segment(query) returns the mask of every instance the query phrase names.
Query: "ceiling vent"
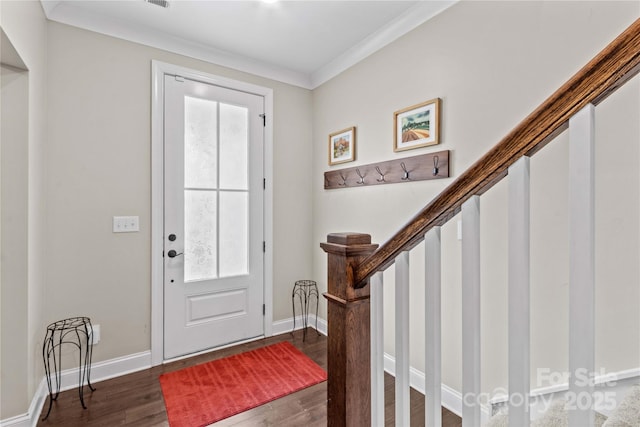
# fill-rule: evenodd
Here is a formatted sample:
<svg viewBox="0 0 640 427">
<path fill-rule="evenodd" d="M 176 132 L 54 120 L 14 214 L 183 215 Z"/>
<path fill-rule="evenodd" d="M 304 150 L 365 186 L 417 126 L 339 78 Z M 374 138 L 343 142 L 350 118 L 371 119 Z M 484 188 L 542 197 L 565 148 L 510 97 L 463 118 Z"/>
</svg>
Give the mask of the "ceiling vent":
<svg viewBox="0 0 640 427">
<path fill-rule="evenodd" d="M 167 0 L 144 0 L 148 3 L 163 7 L 164 8 L 168 8 L 169 6 L 169 1 Z"/>
</svg>

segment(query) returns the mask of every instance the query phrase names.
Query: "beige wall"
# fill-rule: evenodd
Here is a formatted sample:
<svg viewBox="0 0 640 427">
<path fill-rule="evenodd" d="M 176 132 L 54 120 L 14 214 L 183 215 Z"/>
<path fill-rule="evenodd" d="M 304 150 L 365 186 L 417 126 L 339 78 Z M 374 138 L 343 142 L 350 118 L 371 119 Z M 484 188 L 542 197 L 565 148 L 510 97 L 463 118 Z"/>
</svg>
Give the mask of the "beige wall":
<svg viewBox="0 0 640 427">
<path fill-rule="evenodd" d="M 329 232 L 350 231 L 372 233 L 374 243 L 383 243 L 414 214 L 458 176 L 565 81 L 640 15 L 638 2 L 461 2 L 348 70 L 314 91 L 314 242 L 324 241 Z M 639 232 L 638 115 L 640 111 L 637 80 L 598 108 L 597 255 L 598 306 L 597 365 L 613 372 L 640 366 L 639 266 Z M 532 286 L 533 388 L 546 384 L 536 384 L 535 367 L 567 371 L 567 190 L 567 152 L 565 135 L 532 160 Z M 506 260 L 506 188 L 503 182 L 482 198 L 482 363 L 483 389 L 490 392 L 506 383 L 507 337 Z M 357 128 L 357 160 L 352 166 L 444 149 L 451 150 L 453 179 L 327 191 L 323 190 L 322 173 L 329 169 L 326 162 L 327 134 L 354 124 Z M 448 386 L 461 390 L 460 247 L 455 219 L 443 228 L 443 380 Z M 435 97 L 443 98 L 441 146 L 397 154 L 392 151 L 392 112 Z M 424 371 L 423 286 L 423 245 L 412 252 L 411 325 L 412 365 Z M 393 266 L 385 275 L 385 350 L 393 355 Z M 314 274 L 326 290 L 326 256 L 317 246 L 314 250 Z"/>
<path fill-rule="evenodd" d="M 0 420 L 26 412 L 42 376 L 41 344 L 44 334 L 42 314 L 43 272 L 42 260 L 44 219 L 43 174 L 44 170 L 43 155 L 46 122 L 45 99 L 46 54 L 45 47 L 46 21 L 39 2 L 29 1 L 22 2 L 2 1 L 0 7 L 2 29 L 29 71 L 25 73 L 6 72 L 3 68 L 2 85 L 2 168 L 3 182 L 2 197 L 3 215 L 2 222 L 3 230 L 2 255 L 3 259 L 2 290 L 2 336 L 2 359 L 0 367 L 2 374 L 2 392 L 0 410 Z M 16 131 L 8 134 L 7 123 Z M 4 181 L 7 173 L 11 174 L 12 181 Z"/>
<path fill-rule="evenodd" d="M 157 60 L 272 88 L 274 92 L 274 299 L 274 321 L 290 317 L 290 289 L 295 279 L 308 276 L 311 271 L 311 180 L 311 91 L 227 69 L 211 64 L 50 21 L 48 29 L 48 52 L 49 58 L 48 91 L 49 137 L 47 149 L 47 261 L 45 266 L 47 281 L 47 321 L 82 314 L 90 316 L 93 322 L 101 325 L 101 341 L 94 349 L 94 362 L 147 350 L 150 346 L 150 232 L 151 144 L 150 140 L 151 60 Z M 140 215 L 140 233 L 113 234 L 111 230 L 111 218 L 116 215 Z"/>
<path fill-rule="evenodd" d="M 2 366 L 0 386 L 0 397 L 8 396 L 14 393 L 20 397 L 21 405 L 27 397 L 27 368 L 28 360 L 24 357 L 28 352 L 28 278 L 27 274 L 28 266 L 27 218 L 28 202 L 28 121 L 28 78 L 26 72 L 2 66 L 0 75 L 2 110 L 0 128 L 1 160 L 0 164 L 2 189 L 0 193 L 2 234 L 1 239 L 2 266 L 1 279 L 1 314 Z M 16 408 L 11 406 L 2 409 L 10 413 L 16 413 Z"/>
</svg>

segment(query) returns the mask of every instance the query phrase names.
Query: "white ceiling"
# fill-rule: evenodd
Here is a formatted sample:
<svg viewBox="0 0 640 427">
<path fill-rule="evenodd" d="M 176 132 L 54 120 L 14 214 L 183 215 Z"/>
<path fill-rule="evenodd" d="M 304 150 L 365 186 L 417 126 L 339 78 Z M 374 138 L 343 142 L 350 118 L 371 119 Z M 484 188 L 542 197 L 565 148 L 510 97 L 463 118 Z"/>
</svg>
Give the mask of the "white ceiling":
<svg viewBox="0 0 640 427">
<path fill-rule="evenodd" d="M 260 1 L 236 0 L 171 0 L 167 9 L 139 0 L 41 0 L 47 17 L 52 20 L 193 57 L 310 89 L 318 86 L 429 19 L 456 2 L 457 0 L 430 1 L 380 0 L 316 0 L 280 1 L 270 4 Z"/>
</svg>

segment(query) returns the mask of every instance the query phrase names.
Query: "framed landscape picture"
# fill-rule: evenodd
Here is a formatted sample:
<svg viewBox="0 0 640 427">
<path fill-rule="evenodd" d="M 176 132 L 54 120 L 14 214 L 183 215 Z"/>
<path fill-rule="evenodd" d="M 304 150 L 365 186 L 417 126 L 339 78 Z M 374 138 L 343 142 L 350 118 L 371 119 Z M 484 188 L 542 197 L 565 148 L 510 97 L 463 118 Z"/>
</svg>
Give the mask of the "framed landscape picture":
<svg viewBox="0 0 640 427">
<path fill-rule="evenodd" d="M 354 161 L 355 159 L 356 129 L 355 127 L 352 127 L 333 133 L 329 135 L 329 165 L 332 165 Z"/>
<path fill-rule="evenodd" d="M 401 151 L 438 144 L 439 143 L 440 119 L 439 115 L 441 99 L 438 98 L 394 112 L 394 151 Z"/>
</svg>

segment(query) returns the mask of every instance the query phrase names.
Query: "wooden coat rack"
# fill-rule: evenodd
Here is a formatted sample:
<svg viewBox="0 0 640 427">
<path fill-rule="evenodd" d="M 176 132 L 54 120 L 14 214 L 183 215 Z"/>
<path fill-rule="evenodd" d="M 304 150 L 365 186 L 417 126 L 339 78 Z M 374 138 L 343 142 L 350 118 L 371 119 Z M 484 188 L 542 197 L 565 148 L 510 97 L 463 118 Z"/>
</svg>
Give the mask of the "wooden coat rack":
<svg viewBox="0 0 640 427">
<path fill-rule="evenodd" d="M 409 182 L 445 178 L 449 177 L 449 150 L 438 152 L 358 166 L 324 172 L 324 189 L 330 189 Z"/>
</svg>

